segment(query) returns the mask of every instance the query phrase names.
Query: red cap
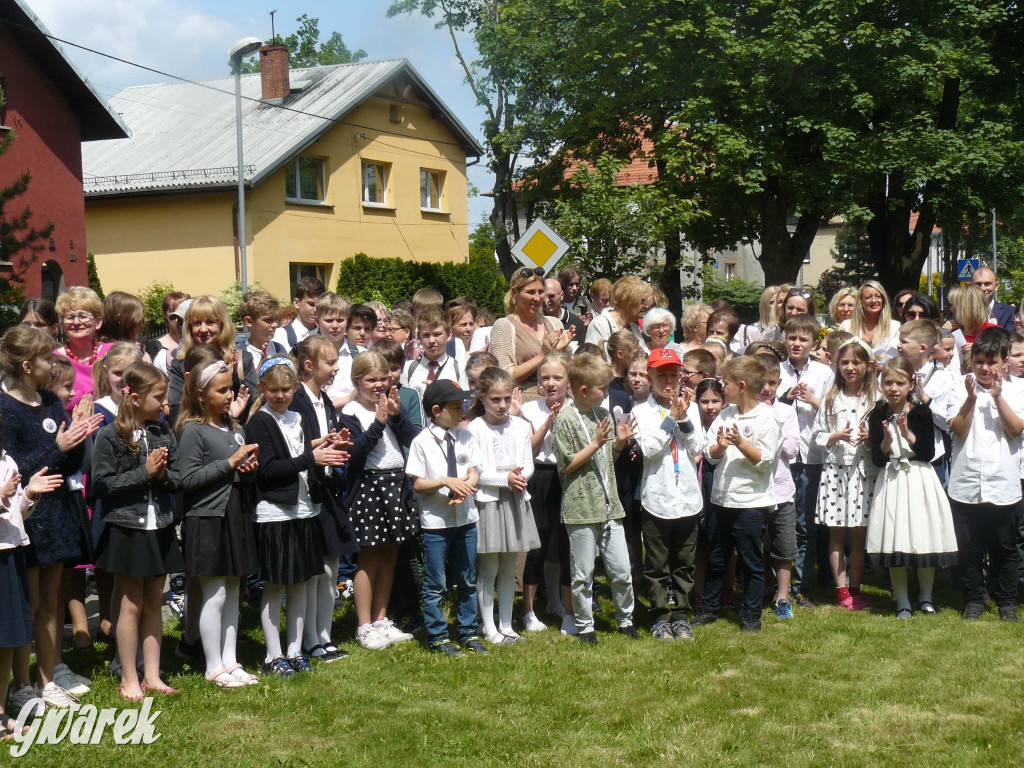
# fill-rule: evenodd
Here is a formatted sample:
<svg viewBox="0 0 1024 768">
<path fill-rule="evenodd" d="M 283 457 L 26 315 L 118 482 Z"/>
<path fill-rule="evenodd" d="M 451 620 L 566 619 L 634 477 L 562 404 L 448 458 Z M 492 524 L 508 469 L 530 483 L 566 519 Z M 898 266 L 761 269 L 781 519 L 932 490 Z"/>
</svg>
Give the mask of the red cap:
<svg viewBox="0 0 1024 768">
<path fill-rule="evenodd" d="M 648 364 L 648 368 L 655 368 L 670 365 L 681 366 L 681 361 L 676 351 L 667 348 L 653 349 L 649 355 Z"/>
</svg>

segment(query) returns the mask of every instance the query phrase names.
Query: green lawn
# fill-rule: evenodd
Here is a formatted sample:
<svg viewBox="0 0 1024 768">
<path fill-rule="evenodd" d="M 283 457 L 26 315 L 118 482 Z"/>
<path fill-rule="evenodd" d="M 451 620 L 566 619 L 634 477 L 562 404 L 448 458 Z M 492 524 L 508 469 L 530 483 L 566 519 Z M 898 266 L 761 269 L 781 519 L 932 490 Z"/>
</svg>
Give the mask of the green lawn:
<svg viewBox="0 0 1024 768">
<path fill-rule="evenodd" d="M 346 642 L 351 657 L 292 680 L 265 680 L 259 687 L 219 692 L 172 656 L 178 627 L 167 626 L 164 659 L 170 682 L 185 691 L 173 699 L 160 698 L 159 741 L 149 747 L 115 746 L 108 735 L 100 746 L 37 746 L 21 761 L 30 766 L 264 766 L 287 765 L 375 766 L 710 766 L 1024 766 L 1024 658 L 1021 626 L 998 621 L 993 608 L 980 622 L 963 622 L 953 606 L 936 616 L 896 622 L 888 594 L 868 588 L 875 612 L 852 614 L 831 606 L 798 611 L 795 621 L 782 623 L 766 612 L 761 634 L 742 636 L 734 616 L 698 631 L 695 644 L 657 642 L 647 634 L 637 642 L 609 632 L 608 620 L 599 616 L 599 647 L 588 647 L 551 629 L 514 647 L 494 650 L 488 658 L 447 659 L 427 652 L 416 642 L 373 653 Z M 94 689 L 87 701 L 100 707 L 121 705 L 113 678 L 103 673 L 112 653 L 102 645 L 96 652 L 65 655 L 74 669 L 94 671 Z M 251 667 L 261 658 L 260 633 L 251 629 L 241 649 Z M 939 597 L 943 605 L 960 605 L 946 573 Z M 12 762 L 5 749 L 0 762 Z"/>
</svg>

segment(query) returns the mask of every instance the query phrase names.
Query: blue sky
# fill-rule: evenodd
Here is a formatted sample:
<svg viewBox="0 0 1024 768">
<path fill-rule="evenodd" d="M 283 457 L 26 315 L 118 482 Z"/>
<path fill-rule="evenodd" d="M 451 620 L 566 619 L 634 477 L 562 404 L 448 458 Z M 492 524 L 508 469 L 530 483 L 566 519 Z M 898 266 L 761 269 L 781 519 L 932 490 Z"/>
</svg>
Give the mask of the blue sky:
<svg viewBox="0 0 1024 768">
<path fill-rule="evenodd" d="M 351 50 L 364 49 L 370 59 L 407 58 L 471 132 L 480 139 L 480 126 L 485 112 L 477 106 L 458 63 L 447 30 L 434 29 L 434 20 L 417 15 L 387 18 L 386 12 L 391 0 L 344 0 L 332 3 L 296 2 L 285 0 L 266 0 L 265 4 L 227 0 L 27 0 L 53 35 L 127 60 L 191 79 L 205 79 L 227 75 L 227 50 L 237 39 L 252 35 L 268 41 L 271 34 L 269 10 L 276 10 L 275 23 L 279 35 L 295 32 L 297 19 L 302 13 L 318 18 L 322 40 L 338 30 Z M 161 78 L 143 70 L 69 47 L 69 55 L 104 96 L 111 97 L 126 86 L 159 82 Z M 490 209 L 490 199 L 478 196 L 469 198 L 469 219 L 471 229 Z M 469 169 L 470 184 L 485 192 L 491 188 L 491 175 L 481 164 Z M 471 38 L 463 36 L 459 39 L 468 58 L 474 53 Z"/>
</svg>

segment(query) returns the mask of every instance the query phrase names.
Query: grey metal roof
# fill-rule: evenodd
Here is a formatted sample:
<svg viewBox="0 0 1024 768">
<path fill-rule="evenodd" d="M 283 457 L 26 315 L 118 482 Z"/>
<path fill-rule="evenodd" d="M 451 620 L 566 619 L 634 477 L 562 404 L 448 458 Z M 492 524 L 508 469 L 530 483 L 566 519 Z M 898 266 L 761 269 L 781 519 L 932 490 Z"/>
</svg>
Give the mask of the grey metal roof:
<svg viewBox="0 0 1024 768">
<path fill-rule="evenodd" d="M 171 83 L 127 88 L 111 99 L 111 106 L 120 112 L 132 131 L 131 141 L 96 142 L 83 147 L 84 183 L 86 198 L 222 188 L 237 185 L 234 80 L 233 76 L 196 83 Z M 259 73 L 241 76 L 245 177 L 248 185 L 256 184 L 317 139 L 337 122 L 397 76 L 404 75 L 432 102 L 431 107 L 468 154 L 479 157 L 483 151 L 476 139 L 438 98 L 406 59 L 400 59 L 290 70 L 291 85 L 309 81 L 303 90 L 286 97 L 281 108 L 261 101 L 262 87 Z"/>
<path fill-rule="evenodd" d="M 89 142 L 105 139 L 122 139 L 130 135 L 130 131 L 115 111 L 110 108 L 106 101 L 93 87 L 86 77 L 68 57 L 62 45 L 49 37 L 49 31 L 24 0 L 0 0 L 0 23 L 5 26 L 36 61 L 67 98 L 73 112 L 79 117 L 82 141 Z"/>
</svg>

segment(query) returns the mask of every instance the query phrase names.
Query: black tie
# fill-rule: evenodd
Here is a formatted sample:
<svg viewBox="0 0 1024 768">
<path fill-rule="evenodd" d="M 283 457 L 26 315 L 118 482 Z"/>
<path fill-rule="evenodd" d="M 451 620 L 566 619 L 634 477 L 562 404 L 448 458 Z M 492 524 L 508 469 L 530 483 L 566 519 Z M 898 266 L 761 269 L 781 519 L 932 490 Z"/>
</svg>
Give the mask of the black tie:
<svg viewBox="0 0 1024 768">
<path fill-rule="evenodd" d="M 458 477 L 455 450 L 455 441 L 453 436 L 450 432 L 446 432 L 445 439 L 447 446 L 447 467 L 448 477 Z"/>
</svg>

